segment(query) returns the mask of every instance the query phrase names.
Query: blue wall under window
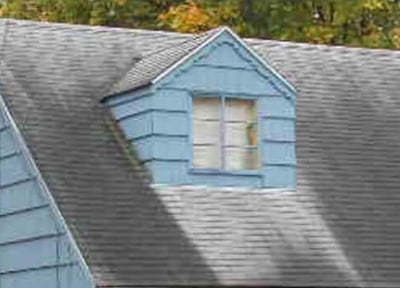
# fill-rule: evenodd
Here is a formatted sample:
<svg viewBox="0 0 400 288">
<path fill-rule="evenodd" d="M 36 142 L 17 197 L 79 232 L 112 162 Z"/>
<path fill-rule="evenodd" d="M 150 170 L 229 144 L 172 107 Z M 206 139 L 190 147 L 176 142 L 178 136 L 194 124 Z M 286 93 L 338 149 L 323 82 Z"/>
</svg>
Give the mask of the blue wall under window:
<svg viewBox="0 0 400 288">
<path fill-rule="evenodd" d="M 152 174 L 154 183 L 177 185 L 241 186 L 248 187 L 268 187 L 272 188 L 295 187 L 296 177 L 295 128 L 296 124 L 295 105 L 295 95 L 270 71 L 265 67 L 244 47 L 228 33 L 223 33 L 191 59 L 153 86 L 144 90 L 125 93 L 108 99 L 107 104 L 130 142 Z M 192 97 L 204 94 L 217 97 L 223 95 L 227 97 L 253 99 L 257 102 L 259 130 L 259 150 L 263 168 L 257 171 L 228 171 L 205 169 L 193 169 L 192 164 Z"/>
</svg>

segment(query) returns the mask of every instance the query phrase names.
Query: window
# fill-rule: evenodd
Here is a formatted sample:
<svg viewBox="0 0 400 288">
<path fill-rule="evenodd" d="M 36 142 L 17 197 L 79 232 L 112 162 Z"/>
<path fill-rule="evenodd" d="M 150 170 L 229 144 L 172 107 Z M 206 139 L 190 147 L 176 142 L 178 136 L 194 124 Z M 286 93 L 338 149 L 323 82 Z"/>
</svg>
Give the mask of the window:
<svg viewBox="0 0 400 288">
<path fill-rule="evenodd" d="M 259 168 L 257 124 L 257 115 L 255 101 L 242 99 L 219 97 L 195 97 L 193 101 L 193 165 L 198 168 L 214 168 L 228 170 L 254 170 Z"/>
</svg>

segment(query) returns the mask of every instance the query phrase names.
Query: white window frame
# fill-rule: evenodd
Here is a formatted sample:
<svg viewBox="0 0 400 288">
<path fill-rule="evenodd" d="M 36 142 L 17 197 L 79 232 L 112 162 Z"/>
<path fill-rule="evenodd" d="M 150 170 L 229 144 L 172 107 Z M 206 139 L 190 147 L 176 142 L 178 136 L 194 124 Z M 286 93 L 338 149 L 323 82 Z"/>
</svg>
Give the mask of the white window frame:
<svg viewBox="0 0 400 288">
<path fill-rule="evenodd" d="M 260 131 L 259 106 L 258 99 L 251 97 L 241 97 L 232 95 L 228 95 L 216 93 L 209 93 L 205 94 L 197 94 L 192 96 L 191 103 L 191 114 L 191 165 L 192 169 L 199 170 L 213 170 L 233 172 L 242 171 L 258 171 L 262 166 L 261 156 L 260 149 Z M 194 114 L 194 103 L 196 98 L 202 98 L 215 99 L 219 100 L 220 106 L 220 139 L 218 148 L 220 156 L 220 168 L 208 167 L 199 167 L 194 165 L 194 148 L 196 145 L 194 142 L 194 123 L 195 119 Z M 254 123 L 257 128 L 257 134 L 256 145 L 245 146 L 237 145 L 226 145 L 226 127 L 225 129 L 226 123 L 235 123 L 236 121 L 225 121 L 226 101 L 227 99 L 238 100 L 248 100 L 254 102 L 255 107 L 256 111 L 256 119 Z M 258 160 L 256 164 L 257 167 L 253 169 L 226 169 L 226 148 L 237 148 L 252 149 L 256 150 Z M 203 145 L 206 146 L 211 146 L 214 144 L 196 144 L 199 146 Z"/>
</svg>

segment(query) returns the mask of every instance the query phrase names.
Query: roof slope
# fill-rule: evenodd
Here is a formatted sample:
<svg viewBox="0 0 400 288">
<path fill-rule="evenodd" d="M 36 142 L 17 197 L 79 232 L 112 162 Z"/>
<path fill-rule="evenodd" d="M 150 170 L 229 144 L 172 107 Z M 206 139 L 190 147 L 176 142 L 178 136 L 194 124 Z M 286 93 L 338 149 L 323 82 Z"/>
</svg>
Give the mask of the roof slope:
<svg viewBox="0 0 400 288">
<path fill-rule="evenodd" d="M 5 39 L 2 48 L 2 63 L 0 71 L 0 90 L 28 145 L 45 180 L 80 247 L 97 283 L 109 287 L 120 285 L 152 285 L 215 282 L 213 274 L 157 196 L 148 186 L 146 174 L 140 167 L 133 167 L 116 141 L 100 101 L 104 92 L 124 74 L 137 54 L 132 48 L 137 40 L 135 31 L 64 25 L 53 25 L 11 20 L 7 23 Z M 149 39 L 144 35 L 139 35 L 140 41 Z M 155 41 L 156 34 L 152 33 L 150 41 Z M 160 33 L 160 38 L 166 37 Z"/>
<path fill-rule="evenodd" d="M 188 55 L 221 31 L 221 28 L 217 28 L 198 35 L 188 37 L 188 39 L 182 42 L 175 43 L 169 47 L 156 51 L 150 54 L 146 54 L 142 59 L 133 65 L 133 66 L 119 82 L 113 87 L 109 93 L 111 95 L 116 94 L 148 85 L 158 76 L 167 69 L 187 55 Z"/>
<path fill-rule="evenodd" d="M 309 287 L 334 286 L 359 287 L 364 283 L 341 248 L 320 213 L 320 209 L 315 204 L 315 199 L 304 194 L 300 194 L 295 191 L 277 189 L 253 190 L 233 188 L 171 187 L 156 186 L 156 190 L 168 209 L 175 217 L 185 233 L 198 248 L 208 264 L 216 274 L 221 284 L 230 285 L 267 285 Z"/>
<path fill-rule="evenodd" d="M 1 52 L 0 89 L 50 189 L 53 193 L 98 283 L 106 287 L 168 284 L 256 283 L 280 285 L 289 285 L 398 287 L 400 262 L 400 212 L 400 178 L 397 174 L 400 169 L 400 98 L 400 52 L 287 43 L 273 41 L 247 40 L 255 49 L 296 85 L 298 92 L 297 121 L 298 191 L 249 191 L 190 188 L 173 189 L 160 187 L 150 189 L 142 168 L 129 162 L 109 128 L 107 115 L 99 101 L 109 90 L 135 63 L 137 55 L 146 55 L 183 42 L 193 36 L 171 33 L 40 23 L 10 20 L 7 25 Z"/>
<path fill-rule="evenodd" d="M 356 48 L 333 47 L 265 41 L 252 41 L 251 43 L 262 55 L 267 56 L 289 78 L 294 82 L 299 92 L 297 107 L 297 127 L 298 193 L 307 195 L 314 198 L 313 202 L 321 206 L 320 212 L 350 262 L 363 280 L 365 286 L 382 287 L 394 287 L 400 284 L 400 276 L 396 272 L 400 267 L 400 251 L 396 243 L 400 243 L 400 179 L 396 176 L 400 170 L 400 128 L 398 124 L 400 120 L 400 51 L 375 50 Z"/>
</svg>

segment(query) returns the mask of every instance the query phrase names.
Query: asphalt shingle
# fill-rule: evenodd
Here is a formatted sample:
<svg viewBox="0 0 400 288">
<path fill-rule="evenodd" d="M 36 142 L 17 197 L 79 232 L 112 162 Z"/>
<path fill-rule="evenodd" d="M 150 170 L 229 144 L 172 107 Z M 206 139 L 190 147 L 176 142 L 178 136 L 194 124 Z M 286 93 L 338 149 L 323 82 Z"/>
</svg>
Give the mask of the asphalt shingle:
<svg viewBox="0 0 400 288">
<path fill-rule="evenodd" d="M 207 41 L 214 35 L 218 33 L 220 29 L 217 28 L 201 34 L 188 37 L 188 39 L 174 44 L 169 47 L 156 51 L 150 54 L 146 54 L 142 59 L 133 65 L 133 66 L 117 84 L 113 87 L 109 93 L 109 95 L 113 95 L 127 91 L 136 89 L 151 84 L 152 81 L 163 72 Z"/>
<path fill-rule="evenodd" d="M 114 127 L 100 101 L 141 59 L 148 59 L 155 52 L 188 42 L 193 36 L 185 34 L 9 20 L 1 20 L 4 35 L 1 50 L 0 89 L 41 171 L 80 247 L 99 286 L 113 287 L 120 286 L 179 284 L 238 284 L 389 287 L 399 287 L 400 244 L 400 145 L 400 51 L 336 47 L 252 39 L 245 41 L 296 86 L 297 92 L 297 137 L 298 183 L 296 191 L 225 189 L 193 187 L 151 187 L 145 170 L 130 162 L 113 135 Z"/>
</svg>

